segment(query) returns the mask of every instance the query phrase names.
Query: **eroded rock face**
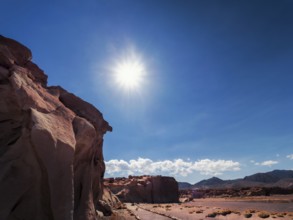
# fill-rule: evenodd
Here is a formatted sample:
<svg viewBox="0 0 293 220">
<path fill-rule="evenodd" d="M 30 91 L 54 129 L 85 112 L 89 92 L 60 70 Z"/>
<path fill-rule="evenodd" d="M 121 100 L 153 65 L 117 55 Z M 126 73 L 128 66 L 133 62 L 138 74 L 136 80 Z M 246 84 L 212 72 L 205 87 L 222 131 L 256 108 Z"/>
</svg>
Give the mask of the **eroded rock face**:
<svg viewBox="0 0 293 220">
<path fill-rule="evenodd" d="M 178 184 L 176 180 L 172 177 L 160 176 L 129 176 L 129 178 L 109 178 L 104 180 L 105 186 L 109 187 L 110 190 L 123 202 L 132 202 L 155 203 L 174 203 L 179 201 L 179 195 Z"/>
<path fill-rule="evenodd" d="M 31 61 L 32 54 L 30 50 L 14 40 L 0 36 L 0 196 L 0 220 L 12 220 L 16 219 L 29 220 L 96 220 L 96 208 L 103 209 L 101 201 L 103 192 L 103 177 L 105 169 L 104 161 L 102 152 L 103 136 L 106 132 L 112 130 L 111 126 L 104 120 L 102 115 L 95 107 L 63 89 L 59 87 L 47 87 L 47 77 L 41 69 Z"/>
</svg>

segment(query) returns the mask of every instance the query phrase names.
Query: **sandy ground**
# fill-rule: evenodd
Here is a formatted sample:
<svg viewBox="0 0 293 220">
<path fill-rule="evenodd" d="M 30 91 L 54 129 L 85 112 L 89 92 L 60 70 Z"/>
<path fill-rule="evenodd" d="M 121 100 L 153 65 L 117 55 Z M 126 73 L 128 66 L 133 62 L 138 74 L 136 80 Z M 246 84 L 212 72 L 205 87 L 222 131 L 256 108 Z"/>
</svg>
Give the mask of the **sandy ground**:
<svg viewBox="0 0 293 220">
<path fill-rule="evenodd" d="M 136 219 L 147 220 L 166 220 L 170 219 L 179 220 L 200 220 L 206 219 L 229 220 L 237 220 L 246 219 L 259 220 L 264 218 L 270 220 L 274 219 L 293 220 L 293 195 L 289 195 L 287 196 L 281 196 L 261 197 L 228 199 L 220 198 L 198 199 L 191 202 L 179 204 L 126 204 L 127 209 L 135 215 Z"/>
</svg>

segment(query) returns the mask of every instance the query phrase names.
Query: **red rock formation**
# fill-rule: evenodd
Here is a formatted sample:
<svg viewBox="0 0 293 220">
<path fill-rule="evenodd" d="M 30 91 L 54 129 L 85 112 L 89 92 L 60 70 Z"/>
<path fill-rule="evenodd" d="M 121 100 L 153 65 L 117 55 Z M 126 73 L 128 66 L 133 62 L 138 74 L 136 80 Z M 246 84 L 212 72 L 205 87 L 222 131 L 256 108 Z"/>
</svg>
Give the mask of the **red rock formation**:
<svg viewBox="0 0 293 220">
<path fill-rule="evenodd" d="M 31 61 L 32 55 L 30 50 L 14 40 L 0 36 L 0 196 L 0 220 L 12 220 L 16 219 L 29 220 L 96 220 L 96 208 L 103 208 L 101 202 L 103 191 L 102 181 L 105 169 L 104 161 L 102 152 L 103 136 L 106 132 L 113 130 L 104 119 L 102 115 L 95 107 L 63 89 L 59 87 L 47 87 L 47 77 L 41 69 Z"/>
<path fill-rule="evenodd" d="M 123 202 L 132 202 L 155 203 L 170 203 L 179 201 L 179 197 L 178 184 L 173 177 L 157 176 L 129 176 L 129 178 L 110 178 L 104 180 L 105 186 L 109 187 L 112 192 Z"/>
</svg>

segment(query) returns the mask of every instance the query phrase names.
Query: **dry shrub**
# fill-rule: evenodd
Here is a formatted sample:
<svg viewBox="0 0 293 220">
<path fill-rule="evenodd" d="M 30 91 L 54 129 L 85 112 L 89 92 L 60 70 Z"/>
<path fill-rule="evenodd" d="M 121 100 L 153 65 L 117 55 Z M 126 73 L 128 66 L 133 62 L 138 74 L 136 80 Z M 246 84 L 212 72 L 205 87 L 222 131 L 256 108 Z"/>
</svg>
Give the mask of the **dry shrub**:
<svg viewBox="0 0 293 220">
<path fill-rule="evenodd" d="M 195 213 L 199 214 L 203 213 L 203 210 L 196 210 Z"/>
<path fill-rule="evenodd" d="M 228 209 L 226 209 L 224 210 L 218 211 L 219 214 L 225 216 L 232 213 L 232 211 Z"/>
<path fill-rule="evenodd" d="M 231 212 L 237 215 L 241 215 L 241 212 L 237 211 L 233 211 Z"/>
<path fill-rule="evenodd" d="M 288 214 L 285 212 L 281 213 L 279 213 L 278 212 L 277 217 L 283 218 Z"/>
<path fill-rule="evenodd" d="M 266 212 L 261 212 L 257 215 L 261 218 L 266 218 L 270 217 L 270 214 Z"/>
<path fill-rule="evenodd" d="M 212 217 L 213 218 L 217 216 L 217 213 L 215 212 L 214 212 L 207 214 L 206 218 L 207 217 Z"/>
<path fill-rule="evenodd" d="M 252 214 L 250 213 L 244 213 L 244 217 L 247 218 L 251 218 L 252 216 Z"/>
</svg>

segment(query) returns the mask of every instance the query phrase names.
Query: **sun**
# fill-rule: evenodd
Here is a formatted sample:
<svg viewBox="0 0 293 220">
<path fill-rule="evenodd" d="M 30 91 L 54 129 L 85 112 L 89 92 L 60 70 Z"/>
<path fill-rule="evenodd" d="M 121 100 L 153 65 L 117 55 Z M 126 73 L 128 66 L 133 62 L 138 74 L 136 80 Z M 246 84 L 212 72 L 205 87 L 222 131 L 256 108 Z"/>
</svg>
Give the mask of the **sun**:
<svg viewBox="0 0 293 220">
<path fill-rule="evenodd" d="M 114 74 L 114 79 L 118 86 L 119 86 L 125 90 L 129 91 L 136 90 L 140 89 L 145 80 L 146 69 L 142 61 L 141 57 L 134 53 L 130 53 L 132 54 L 125 55 L 125 57 L 120 58 L 116 63 L 113 70 Z"/>
</svg>

